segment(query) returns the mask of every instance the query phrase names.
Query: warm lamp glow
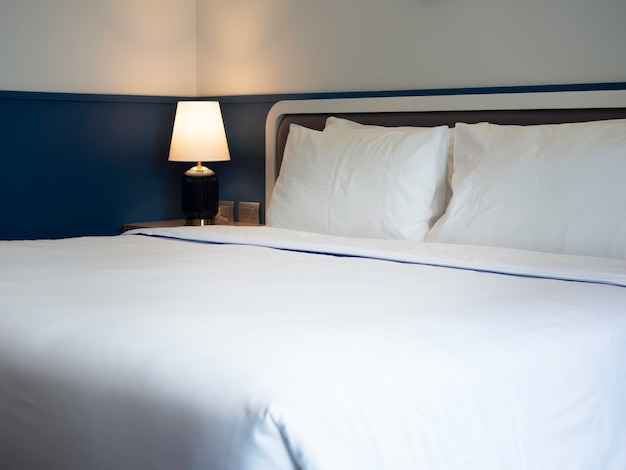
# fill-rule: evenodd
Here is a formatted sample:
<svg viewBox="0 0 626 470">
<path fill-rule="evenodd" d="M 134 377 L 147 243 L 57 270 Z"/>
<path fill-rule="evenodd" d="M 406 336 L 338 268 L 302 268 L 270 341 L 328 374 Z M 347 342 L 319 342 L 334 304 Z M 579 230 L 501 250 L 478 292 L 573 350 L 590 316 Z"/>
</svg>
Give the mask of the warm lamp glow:
<svg viewBox="0 0 626 470">
<path fill-rule="evenodd" d="M 219 198 L 218 177 L 214 171 L 202 165 L 202 162 L 209 162 L 230 160 L 230 156 L 219 102 L 199 101 L 178 102 L 176 111 L 169 156 L 169 161 L 190 162 L 197 162 L 197 166 L 191 168 L 184 173 L 181 179 L 182 212 L 189 223 L 202 222 L 200 224 L 211 223 L 218 211 Z"/>
<path fill-rule="evenodd" d="M 224 161 L 230 160 L 230 156 L 219 102 L 199 101 L 189 101 L 187 102 L 178 102 L 175 119 L 169 157 L 169 161 L 194 162 Z"/>
</svg>

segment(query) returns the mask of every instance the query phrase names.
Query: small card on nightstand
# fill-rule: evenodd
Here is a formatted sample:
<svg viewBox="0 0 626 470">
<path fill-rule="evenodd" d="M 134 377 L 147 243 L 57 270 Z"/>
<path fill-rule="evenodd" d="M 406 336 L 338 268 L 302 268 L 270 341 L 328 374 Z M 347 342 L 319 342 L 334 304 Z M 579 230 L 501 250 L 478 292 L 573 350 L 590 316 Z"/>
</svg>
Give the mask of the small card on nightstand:
<svg viewBox="0 0 626 470">
<path fill-rule="evenodd" d="M 225 201 L 219 200 L 219 206 L 218 213 L 216 217 L 216 224 L 233 224 L 234 220 L 234 201 Z"/>
<path fill-rule="evenodd" d="M 244 224 L 252 224 L 256 225 L 260 224 L 260 203 L 256 202 L 245 202 L 241 201 L 243 202 L 239 202 L 238 209 L 238 219 L 239 223 Z"/>
</svg>

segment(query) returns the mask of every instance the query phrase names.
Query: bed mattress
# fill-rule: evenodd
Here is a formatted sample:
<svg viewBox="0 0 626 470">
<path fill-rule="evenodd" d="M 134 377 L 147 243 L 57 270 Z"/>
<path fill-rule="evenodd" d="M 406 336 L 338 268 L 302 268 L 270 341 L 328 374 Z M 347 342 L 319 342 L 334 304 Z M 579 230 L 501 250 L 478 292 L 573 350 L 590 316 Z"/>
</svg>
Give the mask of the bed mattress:
<svg viewBox="0 0 626 470">
<path fill-rule="evenodd" d="M 626 261 L 508 249 L 386 240 L 349 239 L 263 227 L 213 227 L 147 229 L 119 236 L 0 243 L 0 469 L 13 470 L 48 468 L 189 470 L 230 469 L 555 469 L 624 470 L 626 462 Z"/>
</svg>

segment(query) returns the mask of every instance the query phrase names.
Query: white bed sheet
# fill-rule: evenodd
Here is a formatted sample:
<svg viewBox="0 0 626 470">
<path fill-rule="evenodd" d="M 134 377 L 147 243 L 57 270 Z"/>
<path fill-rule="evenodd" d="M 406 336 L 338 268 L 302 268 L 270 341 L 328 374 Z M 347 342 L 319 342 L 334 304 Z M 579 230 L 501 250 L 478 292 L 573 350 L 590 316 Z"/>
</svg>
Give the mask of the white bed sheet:
<svg viewBox="0 0 626 470">
<path fill-rule="evenodd" d="M 0 243 L 0 469 L 79 469 L 406 469 L 626 469 L 626 277 L 626 261 L 539 254 L 522 251 L 376 240 L 350 240 L 261 227 L 203 227 L 143 231 L 160 237 L 134 235 Z M 342 250 L 349 256 L 330 256 L 293 250 L 336 253 Z M 214 243 L 180 241 L 161 237 L 193 238 Z M 435 266 L 452 264 L 456 258 L 462 269 Z M 477 271 L 510 271 L 513 275 Z"/>
</svg>

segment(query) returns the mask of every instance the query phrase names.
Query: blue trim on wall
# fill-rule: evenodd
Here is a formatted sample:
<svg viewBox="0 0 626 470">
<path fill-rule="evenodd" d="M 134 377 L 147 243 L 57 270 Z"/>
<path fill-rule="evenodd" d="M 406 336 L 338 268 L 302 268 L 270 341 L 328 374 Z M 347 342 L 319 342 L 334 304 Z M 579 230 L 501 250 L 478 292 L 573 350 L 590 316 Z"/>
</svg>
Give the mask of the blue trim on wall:
<svg viewBox="0 0 626 470">
<path fill-rule="evenodd" d="M 180 96 L 161 96 L 139 95 L 111 95 L 95 94 L 73 93 L 32 92 L 26 91 L 4 91 L 0 90 L 0 100 L 23 100 L 46 101 L 61 101 L 84 102 L 115 103 L 148 103 L 152 104 L 161 103 L 175 103 L 181 100 L 193 100 L 197 99 L 196 97 Z"/>
<path fill-rule="evenodd" d="M 265 193 L 265 118 L 275 102 L 287 99 L 314 99 L 364 97 L 576 91 L 626 89 L 626 82 L 612 83 L 361 92 L 314 93 L 202 97 L 142 96 L 0 91 L 0 127 L 3 139 L 2 168 L 0 172 L 0 239 L 53 238 L 87 235 L 109 235 L 119 233 L 123 223 L 174 218 L 180 218 L 180 177 L 188 164 L 167 161 L 176 102 L 180 100 L 215 99 L 220 100 L 232 160 L 210 165 L 220 177 L 220 197 L 227 200 L 264 202 Z"/>
<path fill-rule="evenodd" d="M 324 92 L 241 95 L 209 95 L 200 97 L 182 96 L 119 95 L 86 94 L 76 93 L 31 92 L 23 91 L 0 91 L 0 100 L 70 101 L 112 103 L 175 103 L 182 100 L 218 100 L 223 103 L 277 102 L 282 100 L 297 99 L 317 99 L 408 96 L 425 96 L 475 94 L 517 93 L 544 92 L 581 91 L 606 90 L 621 90 L 626 89 L 626 82 L 605 82 L 597 83 L 562 84 L 544 85 L 514 86 L 471 87 L 374 91 Z"/>
<path fill-rule="evenodd" d="M 277 102 L 283 100 L 316 99 L 351 98 L 384 97 L 409 96 L 430 96 L 474 94 L 518 93 L 580 91 L 609 90 L 621 90 L 626 89 L 626 82 L 607 82 L 603 83 L 565 84 L 520 86 L 469 87 L 461 88 L 416 89 L 408 90 L 372 91 L 348 92 L 333 92 L 251 95 L 206 96 L 198 99 L 216 99 L 223 103 Z"/>
</svg>

